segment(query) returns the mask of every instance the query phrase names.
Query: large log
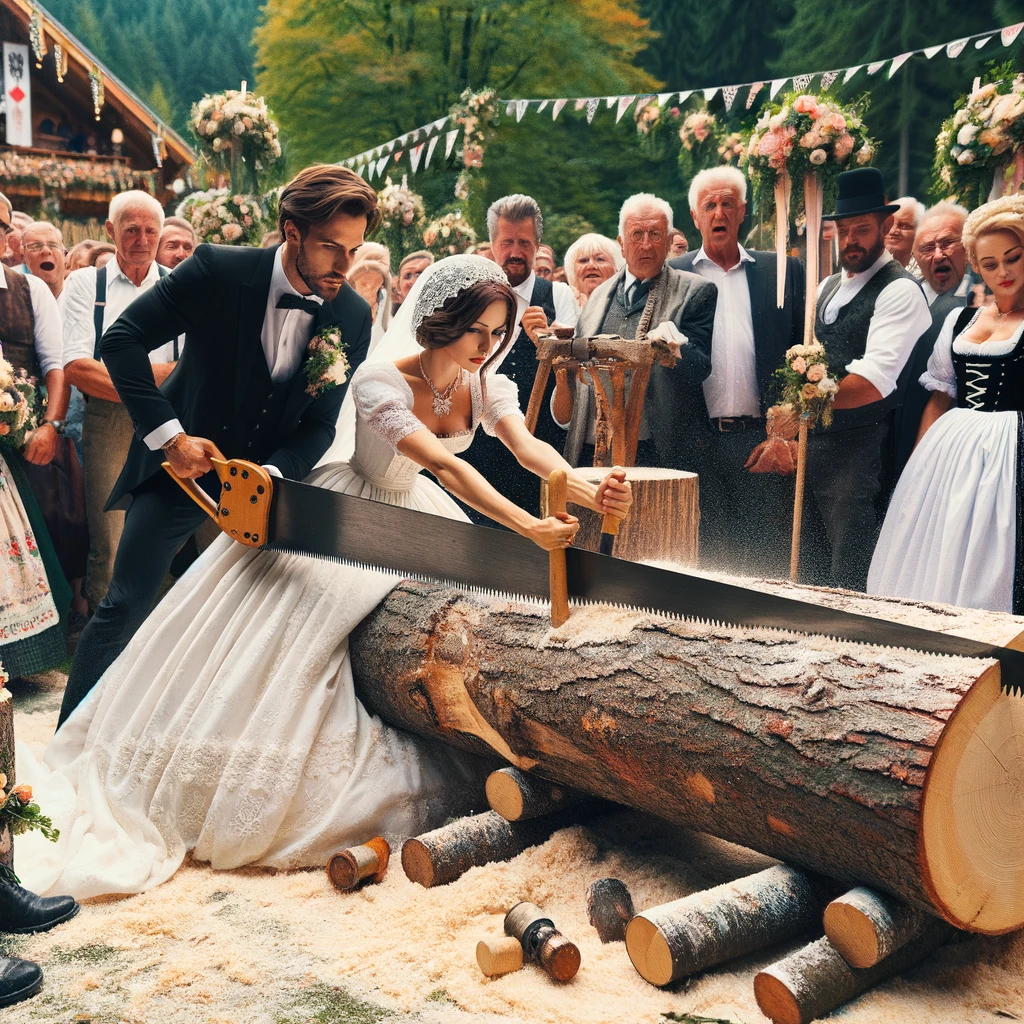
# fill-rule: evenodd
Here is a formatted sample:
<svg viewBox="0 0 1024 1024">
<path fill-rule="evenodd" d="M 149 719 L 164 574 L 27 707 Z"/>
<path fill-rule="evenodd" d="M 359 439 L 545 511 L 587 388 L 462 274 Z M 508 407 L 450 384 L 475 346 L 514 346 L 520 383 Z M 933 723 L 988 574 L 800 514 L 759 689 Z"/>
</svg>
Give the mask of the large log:
<svg viewBox="0 0 1024 1024">
<path fill-rule="evenodd" d="M 560 783 L 676 821 L 844 881 L 885 891 L 968 930 L 996 934 L 1024 925 L 1024 721 L 1024 700 L 1001 693 L 997 662 L 925 655 L 762 629 L 738 629 L 611 609 L 577 609 L 563 629 L 551 631 L 547 608 L 406 580 L 352 634 L 351 651 L 359 692 L 366 705 L 392 723 L 478 753 L 498 753 L 515 765 Z M 758 588 L 1002 643 L 1016 640 L 1024 619 L 795 587 L 776 581 L 756 581 Z"/>
</svg>

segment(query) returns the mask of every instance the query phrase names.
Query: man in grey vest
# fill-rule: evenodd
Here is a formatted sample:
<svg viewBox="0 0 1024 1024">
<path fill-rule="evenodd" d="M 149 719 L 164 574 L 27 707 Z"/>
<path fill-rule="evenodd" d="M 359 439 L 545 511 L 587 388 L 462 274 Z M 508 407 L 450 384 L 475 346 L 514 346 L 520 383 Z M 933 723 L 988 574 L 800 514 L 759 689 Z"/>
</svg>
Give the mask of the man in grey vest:
<svg viewBox="0 0 1024 1024">
<path fill-rule="evenodd" d="M 898 206 L 886 202 L 882 173 L 872 167 L 841 173 L 835 212 L 825 218 L 836 221 L 841 271 L 819 285 L 815 334 L 825 348 L 831 373 L 839 382 L 830 429 L 816 428 L 809 438 L 803 562 L 813 582 L 863 590 L 879 526 L 877 505 L 882 485 L 883 457 L 896 401 L 897 383 L 919 337 L 932 323 L 921 286 L 885 249 L 884 239 Z"/>
<path fill-rule="evenodd" d="M 164 216 L 158 200 L 144 191 L 128 191 L 115 196 L 110 205 L 106 229 L 117 249 L 114 258 L 102 268 L 86 267 L 70 273 L 65 284 L 63 360 L 67 379 L 89 399 L 83 426 L 83 448 L 90 545 L 85 594 L 91 613 L 95 611 L 109 588 L 115 556 L 124 523 L 123 511 L 104 511 L 107 500 L 125 464 L 133 432 L 132 423 L 111 382 L 110 376 L 99 356 L 100 338 L 127 306 L 168 272 L 155 262 Z M 155 380 L 159 386 L 173 370 L 180 346 L 176 340 L 149 353 Z"/>
</svg>

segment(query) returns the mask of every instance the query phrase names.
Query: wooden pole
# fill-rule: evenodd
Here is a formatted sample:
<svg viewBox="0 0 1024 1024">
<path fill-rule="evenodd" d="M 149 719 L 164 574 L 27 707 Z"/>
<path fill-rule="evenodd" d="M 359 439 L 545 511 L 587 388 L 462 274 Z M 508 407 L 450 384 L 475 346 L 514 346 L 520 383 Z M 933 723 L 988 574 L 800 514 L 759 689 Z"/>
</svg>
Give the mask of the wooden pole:
<svg viewBox="0 0 1024 1024">
<path fill-rule="evenodd" d="M 925 958 L 952 935 L 952 928 L 935 921 L 917 941 L 908 944 L 875 966 L 864 970 L 853 969 L 825 937 L 806 946 L 758 973 L 754 981 L 755 998 L 761 1011 L 776 1024 L 809 1024 L 885 980 L 908 969 Z"/>
<path fill-rule="evenodd" d="M 625 931 L 626 949 L 637 972 L 653 985 L 664 986 L 721 963 L 782 942 L 812 928 L 818 921 L 823 898 L 820 888 L 804 872 L 780 865 L 642 912 L 631 920 Z"/>
<path fill-rule="evenodd" d="M 610 371 L 612 384 L 611 414 L 612 418 L 612 465 L 619 466 L 626 466 L 626 449 L 625 382 L 625 366 L 620 363 L 611 365 Z"/>
<path fill-rule="evenodd" d="M 795 485 L 793 524 L 791 543 L 790 580 L 794 583 L 798 582 L 800 551 L 800 539 L 804 498 L 807 455 L 807 442 L 809 417 L 805 414 L 800 416 L 798 440 L 798 452 Z"/>
<path fill-rule="evenodd" d="M 547 385 L 553 361 L 550 357 L 539 361 L 529 401 L 525 420 L 527 428 L 531 433 L 535 433 L 543 398 Z"/>
<path fill-rule="evenodd" d="M 512 824 L 492 810 L 481 814 L 461 819 L 405 842 L 401 854 L 402 866 L 408 878 L 428 888 L 453 882 L 472 867 L 510 860 L 530 847 L 543 843 L 558 829 L 572 823 L 572 817 L 555 815 Z"/>
<path fill-rule="evenodd" d="M 864 887 L 857 887 L 829 903 L 824 912 L 824 925 L 826 937 L 852 967 L 865 970 L 886 959 L 907 943 L 921 935 L 933 920 L 930 916 L 899 901 Z"/>
<path fill-rule="evenodd" d="M 567 566 L 565 549 L 554 549 L 549 554 L 550 571 L 551 621 L 553 626 L 558 627 L 564 624 L 569 617 Z M 563 470 L 555 470 L 550 474 L 548 482 L 548 515 L 565 514 L 567 499 L 567 473 Z"/>
<path fill-rule="evenodd" d="M 531 775 L 514 767 L 506 767 L 491 773 L 486 782 L 486 795 L 490 807 L 509 822 L 532 819 L 590 799 L 575 791 L 548 781 L 535 775 Z"/>
</svg>

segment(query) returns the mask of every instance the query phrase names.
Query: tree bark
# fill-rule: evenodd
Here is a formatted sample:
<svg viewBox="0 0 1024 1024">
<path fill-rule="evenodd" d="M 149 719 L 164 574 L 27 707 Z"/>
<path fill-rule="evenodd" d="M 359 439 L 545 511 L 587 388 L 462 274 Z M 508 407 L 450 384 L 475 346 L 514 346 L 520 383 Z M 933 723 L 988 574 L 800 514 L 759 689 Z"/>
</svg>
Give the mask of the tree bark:
<svg viewBox="0 0 1024 1024">
<path fill-rule="evenodd" d="M 880 889 L 969 930 L 997 933 L 1024 925 L 1024 853 L 1011 838 L 1024 829 L 1024 803 L 1014 796 L 1024 782 L 1024 763 L 1013 755 L 1024 731 L 1024 703 L 1001 693 L 996 662 L 926 655 L 763 629 L 741 629 L 609 608 L 577 608 L 566 627 L 552 632 L 546 608 L 404 580 L 350 637 L 353 668 L 363 703 L 391 723 L 477 753 L 498 753 L 516 766 L 562 784 L 681 823 L 846 882 Z M 749 586 L 1005 644 L 1021 633 L 1022 619 L 759 580 Z"/>
<path fill-rule="evenodd" d="M 755 998 L 761 1011 L 776 1024 L 809 1024 L 885 980 L 904 971 L 925 958 L 954 933 L 941 922 L 934 921 L 918 941 L 904 946 L 887 959 L 866 970 L 852 969 L 827 938 L 820 939 L 758 973 L 754 981 Z"/>
<path fill-rule="evenodd" d="M 642 912 L 630 921 L 625 934 L 627 952 L 638 973 L 653 985 L 665 986 L 703 970 L 780 943 L 809 930 L 817 924 L 825 898 L 819 885 L 805 873 L 780 865 Z"/>
</svg>

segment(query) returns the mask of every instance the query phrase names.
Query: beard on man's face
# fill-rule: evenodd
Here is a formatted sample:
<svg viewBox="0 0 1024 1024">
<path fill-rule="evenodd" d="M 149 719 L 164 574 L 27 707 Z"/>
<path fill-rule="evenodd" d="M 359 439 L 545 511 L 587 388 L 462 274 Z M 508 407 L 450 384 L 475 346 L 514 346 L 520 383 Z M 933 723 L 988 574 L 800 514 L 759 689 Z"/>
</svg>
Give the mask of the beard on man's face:
<svg viewBox="0 0 1024 1024">
<path fill-rule="evenodd" d="M 296 259 L 296 270 L 300 277 L 313 294 L 326 301 L 334 299 L 344 282 L 344 276 L 335 272 L 333 268 L 326 273 L 315 273 L 305 249 L 304 239 L 299 244 L 299 249 Z"/>
<path fill-rule="evenodd" d="M 509 257 L 501 264 L 502 269 L 505 273 L 510 285 L 515 286 L 520 284 L 528 278 L 532 269 L 522 257 L 515 256 Z"/>
<path fill-rule="evenodd" d="M 871 248 L 866 250 L 854 243 L 849 243 L 845 248 L 841 249 L 839 254 L 840 264 L 844 270 L 850 273 L 858 273 L 871 267 L 883 253 L 885 247 L 883 234 L 879 233 L 875 243 Z"/>
</svg>

